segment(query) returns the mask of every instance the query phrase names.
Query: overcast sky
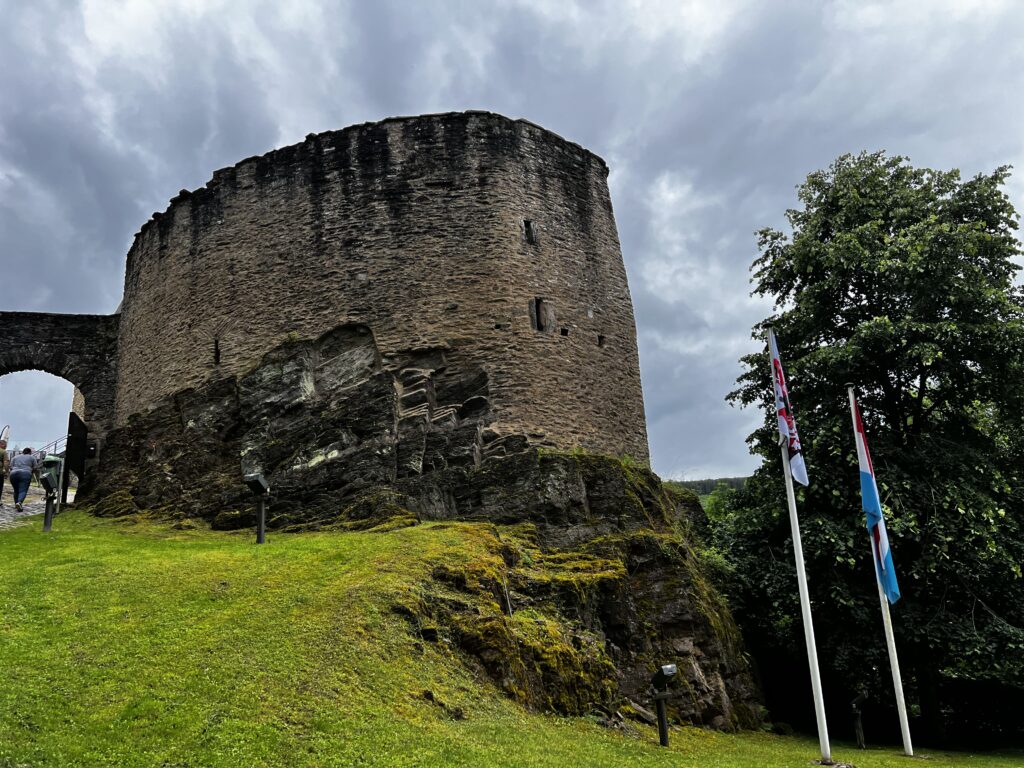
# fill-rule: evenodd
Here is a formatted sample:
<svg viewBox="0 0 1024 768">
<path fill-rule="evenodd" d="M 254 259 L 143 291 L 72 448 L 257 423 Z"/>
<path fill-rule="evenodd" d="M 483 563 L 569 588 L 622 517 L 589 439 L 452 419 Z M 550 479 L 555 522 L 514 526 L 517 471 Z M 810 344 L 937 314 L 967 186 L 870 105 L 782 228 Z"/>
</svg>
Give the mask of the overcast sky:
<svg viewBox="0 0 1024 768">
<path fill-rule="evenodd" d="M 737 357 L 754 348 L 749 327 L 771 309 L 749 295 L 749 265 L 756 254 L 755 229 L 782 225 L 800 180 L 844 152 L 881 149 L 909 156 L 914 164 L 976 173 L 1009 163 L 1022 169 L 1010 188 L 1015 206 L 1024 209 L 1024 6 L 1015 1 L 923 0 L 916 2 L 744 2 L 740 0 L 589 1 L 553 0 L 360 2 L 151 0 L 125 3 L 0 0 L 0 310 L 110 313 L 120 301 L 125 255 L 135 232 L 180 189 L 202 186 L 216 169 L 300 140 L 307 134 L 391 116 L 480 108 L 529 119 L 593 150 L 609 162 L 612 197 L 635 306 L 653 466 L 663 476 L 694 478 L 748 473 L 756 465 L 743 440 L 760 415 L 729 407 L 723 400 L 739 372 Z M 11 422 L 16 440 L 42 442 L 63 432 L 72 389 L 62 379 L 26 372 L 0 378 L 0 425 Z"/>
</svg>

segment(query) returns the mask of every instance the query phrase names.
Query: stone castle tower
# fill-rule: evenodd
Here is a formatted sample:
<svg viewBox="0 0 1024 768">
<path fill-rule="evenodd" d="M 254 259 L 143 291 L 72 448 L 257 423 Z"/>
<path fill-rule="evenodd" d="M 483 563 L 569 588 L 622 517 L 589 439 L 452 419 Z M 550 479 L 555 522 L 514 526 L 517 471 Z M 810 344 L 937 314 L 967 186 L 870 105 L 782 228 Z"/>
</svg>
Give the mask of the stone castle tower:
<svg viewBox="0 0 1024 768">
<path fill-rule="evenodd" d="M 84 393 L 86 421 L 108 478 L 147 464 L 165 466 L 166 488 L 143 491 L 146 505 L 168 500 L 196 479 L 205 451 L 237 482 L 240 465 L 277 474 L 279 482 L 308 485 L 310 470 L 337 464 L 341 469 L 312 483 L 340 487 L 387 483 L 451 467 L 479 467 L 488 457 L 537 446 L 630 456 L 645 464 L 648 455 L 633 313 L 607 185 L 607 165 L 587 150 L 528 122 L 480 111 L 392 119 L 307 137 L 304 142 L 218 170 L 202 189 L 181 192 L 137 234 L 128 256 L 121 312 L 111 317 L 5 314 L 6 325 L 16 331 L 0 343 L 0 373 L 34 367 L 67 377 Z"/>
<path fill-rule="evenodd" d="M 204 188 L 179 194 L 138 233 L 128 255 L 123 302 L 111 317 L 0 312 L 0 374 L 36 367 L 69 379 L 82 395 L 75 400 L 95 451 L 76 499 L 101 516 L 148 510 L 172 517 L 203 517 L 218 529 L 251 526 L 253 499 L 242 482 L 242 473 L 259 469 L 271 483 L 270 528 L 298 530 L 324 525 L 379 531 L 439 518 L 513 524 L 558 578 L 512 581 L 514 599 L 564 617 L 566 661 L 552 653 L 548 638 L 538 656 L 507 627 L 501 601 L 511 610 L 510 585 L 451 583 L 451 589 L 486 590 L 500 620 L 449 600 L 420 606 L 425 611 L 465 611 L 450 636 L 518 700 L 548 709 L 559 689 L 559 710 L 582 715 L 616 691 L 628 697 L 644 697 L 654 665 L 677 662 L 683 693 L 672 705 L 684 720 L 722 728 L 759 723 L 756 695 L 731 622 L 680 534 L 703 518 L 696 497 L 667 489 L 644 466 L 648 455 L 633 313 L 602 159 L 526 121 L 472 112 L 393 119 L 330 132 L 216 172 Z M 494 551 L 513 560 L 518 549 Z"/>
</svg>

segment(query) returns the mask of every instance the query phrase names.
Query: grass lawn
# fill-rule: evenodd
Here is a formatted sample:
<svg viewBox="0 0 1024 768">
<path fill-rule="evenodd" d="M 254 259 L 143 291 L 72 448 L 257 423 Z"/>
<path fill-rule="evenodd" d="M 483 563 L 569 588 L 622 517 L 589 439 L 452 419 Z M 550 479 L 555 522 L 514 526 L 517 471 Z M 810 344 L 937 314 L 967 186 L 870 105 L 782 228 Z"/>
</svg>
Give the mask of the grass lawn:
<svg viewBox="0 0 1024 768">
<path fill-rule="evenodd" d="M 671 750 L 657 748 L 655 730 L 642 725 L 636 737 L 609 731 L 586 720 L 528 714 L 505 698 L 445 643 L 420 642 L 391 606 L 419 588 L 438 562 L 457 563 L 475 555 L 483 528 L 468 524 L 430 524 L 384 533 L 270 534 L 267 546 L 254 547 L 252 534 L 173 529 L 160 522 L 100 520 L 70 511 L 56 518 L 52 535 L 41 533 L 41 522 L 0 533 L 0 768 L 19 766 L 447 766 L 806 766 L 816 755 L 816 740 L 752 733 L 733 735 L 686 729 L 673 733 Z M 925 750 L 927 766 L 1021 766 L 1024 756 L 947 754 Z M 913 765 L 896 750 L 861 752 L 840 744 L 834 757 L 867 768 Z"/>
</svg>

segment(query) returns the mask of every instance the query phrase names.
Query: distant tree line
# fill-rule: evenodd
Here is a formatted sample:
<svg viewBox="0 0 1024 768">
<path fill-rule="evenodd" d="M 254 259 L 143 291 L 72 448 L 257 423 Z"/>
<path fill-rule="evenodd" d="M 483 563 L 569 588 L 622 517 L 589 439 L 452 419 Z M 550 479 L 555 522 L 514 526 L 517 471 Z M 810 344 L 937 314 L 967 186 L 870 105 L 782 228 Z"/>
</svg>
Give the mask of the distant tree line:
<svg viewBox="0 0 1024 768">
<path fill-rule="evenodd" d="M 748 478 L 746 477 L 725 477 L 723 478 L 713 478 L 694 480 L 677 480 L 667 481 L 671 484 L 680 486 L 694 491 L 700 496 L 706 496 L 712 493 L 722 485 L 731 490 L 741 490 L 744 486 Z"/>
</svg>

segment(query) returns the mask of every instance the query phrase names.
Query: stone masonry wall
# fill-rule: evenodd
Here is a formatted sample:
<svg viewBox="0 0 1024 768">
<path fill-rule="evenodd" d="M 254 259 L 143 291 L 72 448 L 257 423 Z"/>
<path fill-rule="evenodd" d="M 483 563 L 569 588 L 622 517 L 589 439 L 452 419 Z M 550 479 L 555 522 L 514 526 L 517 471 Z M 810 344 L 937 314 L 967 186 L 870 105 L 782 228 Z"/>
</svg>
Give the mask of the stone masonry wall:
<svg viewBox="0 0 1024 768">
<path fill-rule="evenodd" d="M 90 430 L 99 438 L 108 431 L 113 423 L 117 368 L 116 357 L 119 315 L 106 316 L 19 312 L 0 312 L 0 327 L 4 328 L 0 340 L 0 376 L 23 370 L 41 370 L 67 380 L 76 386 L 76 402 L 81 398 L 82 417 L 90 423 Z"/>
<path fill-rule="evenodd" d="M 75 413 L 79 418 L 85 421 L 86 417 L 85 402 L 84 396 L 80 390 L 76 387 L 75 387 L 72 400 L 71 411 Z"/>
<path fill-rule="evenodd" d="M 532 124 L 487 113 L 473 112 L 395 119 L 307 137 L 306 141 L 216 172 L 204 189 L 181 193 L 137 235 L 128 257 L 120 336 L 116 418 L 120 426 L 174 393 L 253 370 L 268 351 L 293 338 L 314 338 L 345 324 L 368 327 L 386 369 L 394 361 L 436 355 L 451 377 L 482 369 L 489 383 L 488 424 L 497 433 L 526 435 L 531 442 L 648 459 L 632 308 L 606 182 L 607 166 L 590 152 Z M 415 370 L 398 374 L 399 417 L 425 407 L 435 385 L 418 382 Z M 446 418 L 443 407 L 430 417 Z"/>
<path fill-rule="evenodd" d="M 4 328 L 0 340 L 0 376 L 23 370 L 40 370 L 63 378 L 75 385 L 75 397 L 71 408 L 87 423 L 89 440 L 93 448 L 91 456 L 86 462 L 86 473 L 91 475 L 102 454 L 104 445 L 113 425 L 117 369 L 116 354 L 120 315 L 107 316 L 18 312 L 0 312 L 0 327 Z M 1 403 L 4 408 L 17 408 L 17 403 Z"/>
</svg>

